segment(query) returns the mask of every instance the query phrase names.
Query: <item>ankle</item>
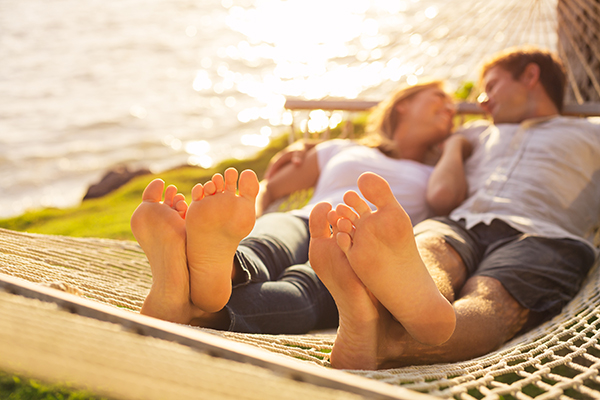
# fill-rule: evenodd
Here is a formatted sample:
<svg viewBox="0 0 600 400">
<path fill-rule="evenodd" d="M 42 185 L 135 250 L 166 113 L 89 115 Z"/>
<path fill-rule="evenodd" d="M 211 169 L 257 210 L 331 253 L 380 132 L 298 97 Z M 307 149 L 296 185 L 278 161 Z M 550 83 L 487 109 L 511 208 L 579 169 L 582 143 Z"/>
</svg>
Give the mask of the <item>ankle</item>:
<svg viewBox="0 0 600 400">
<path fill-rule="evenodd" d="M 203 313 L 200 315 L 198 315 L 190 321 L 190 325 L 195 326 L 212 329 L 221 330 L 229 330 L 231 323 L 231 321 L 228 310 L 225 308 L 220 311 L 215 313 Z"/>
</svg>

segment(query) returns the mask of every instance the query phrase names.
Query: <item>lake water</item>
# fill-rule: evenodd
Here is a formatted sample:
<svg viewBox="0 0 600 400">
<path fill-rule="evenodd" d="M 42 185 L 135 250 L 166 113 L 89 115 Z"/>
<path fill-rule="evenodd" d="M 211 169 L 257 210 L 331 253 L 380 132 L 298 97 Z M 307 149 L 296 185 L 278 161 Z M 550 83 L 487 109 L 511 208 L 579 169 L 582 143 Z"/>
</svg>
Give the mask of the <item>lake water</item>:
<svg viewBox="0 0 600 400">
<path fill-rule="evenodd" d="M 314 99 L 326 96 L 379 99 L 401 82 L 437 72 L 414 60 L 424 56 L 440 67 L 452 60 L 452 80 L 459 81 L 472 78 L 468 59 L 473 43 L 463 39 L 464 54 L 449 54 L 427 36 L 448 39 L 448 30 L 458 34 L 452 39 L 455 44 L 468 28 L 456 22 L 485 1 L 458 2 L 437 0 L 286 0 L 0 0 L 0 218 L 18 215 L 31 208 L 72 206 L 78 204 L 90 184 L 97 182 L 111 167 L 124 164 L 134 168 L 147 167 L 156 173 L 183 164 L 210 166 L 227 157 L 247 158 L 289 127 L 290 114 L 282 108 L 286 96 Z M 528 2 L 511 0 L 511 10 Z M 472 22 L 468 29 L 482 29 Z M 503 45 L 496 34 L 493 43 Z"/>
</svg>

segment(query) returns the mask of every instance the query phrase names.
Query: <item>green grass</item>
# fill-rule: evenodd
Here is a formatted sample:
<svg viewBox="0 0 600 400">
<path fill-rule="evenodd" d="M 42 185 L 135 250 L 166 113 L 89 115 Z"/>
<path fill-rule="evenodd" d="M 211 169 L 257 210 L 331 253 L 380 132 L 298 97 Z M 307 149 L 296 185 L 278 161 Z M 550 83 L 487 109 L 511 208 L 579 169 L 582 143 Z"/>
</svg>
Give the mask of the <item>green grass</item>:
<svg viewBox="0 0 600 400">
<path fill-rule="evenodd" d="M 271 145 L 253 158 L 245 160 L 226 160 L 210 170 L 197 167 L 182 167 L 155 175 L 145 175 L 137 177 L 115 191 L 101 198 L 86 200 L 79 206 L 66 209 L 46 209 L 30 211 L 18 217 L 0 220 L 0 228 L 37 233 L 84 237 L 97 237 L 133 240 L 129 224 L 131 215 L 139 203 L 143 189 L 153 178 L 160 177 L 168 184 L 175 184 L 181 192 L 189 196 L 192 188 L 197 182 L 204 183 L 216 172 L 223 172 L 227 167 L 234 166 L 240 171 L 247 168 L 252 169 L 261 177 L 270 159 L 277 151 L 287 145 L 287 137 L 282 137 L 273 141 Z"/>
<path fill-rule="evenodd" d="M 30 400 L 34 399 L 39 400 L 99 400 L 104 398 L 93 395 L 91 392 L 74 388 L 67 384 L 53 385 L 44 383 L 37 380 L 29 379 L 14 375 L 0 372 L 0 400 Z"/>
</svg>

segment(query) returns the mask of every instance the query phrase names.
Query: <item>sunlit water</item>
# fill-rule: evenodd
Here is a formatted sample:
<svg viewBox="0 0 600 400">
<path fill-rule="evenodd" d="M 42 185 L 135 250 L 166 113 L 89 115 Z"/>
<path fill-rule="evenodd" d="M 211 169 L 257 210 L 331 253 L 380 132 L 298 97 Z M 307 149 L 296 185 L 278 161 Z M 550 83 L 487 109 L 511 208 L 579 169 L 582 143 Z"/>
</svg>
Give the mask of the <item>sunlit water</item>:
<svg viewBox="0 0 600 400">
<path fill-rule="evenodd" d="M 326 96 L 379 99 L 401 81 L 417 80 L 423 70 L 385 51 L 404 31 L 407 42 L 434 58 L 441 50 L 422 42 L 420 35 L 409 35 L 414 24 L 423 24 L 435 19 L 439 8 L 448 2 L 431 0 L 325 0 L 0 0 L 0 217 L 15 216 L 30 208 L 71 206 L 79 203 L 88 186 L 115 165 L 126 164 L 134 168 L 147 167 L 156 173 L 185 163 L 208 167 L 225 158 L 250 156 L 286 129 L 291 117 L 283 108 L 285 96 L 319 98 Z"/>
</svg>

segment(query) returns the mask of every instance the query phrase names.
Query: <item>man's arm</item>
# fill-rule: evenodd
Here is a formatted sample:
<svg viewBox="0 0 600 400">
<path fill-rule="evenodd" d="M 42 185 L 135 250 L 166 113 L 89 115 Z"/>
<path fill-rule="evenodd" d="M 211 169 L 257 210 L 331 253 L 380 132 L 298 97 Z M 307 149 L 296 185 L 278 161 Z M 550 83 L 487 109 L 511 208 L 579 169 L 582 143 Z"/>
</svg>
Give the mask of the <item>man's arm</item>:
<svg viewBox="0 0 600 400">
<path fill-rule="evenodd" d="M 306 151 L 302 163 L 298 164 L 290 163 L 289 162 L 282 166 L 267 179 L 261 181 L 259 194 L 256 203 L 256 210 L 257 216 L 262 215 L 264 211 L 271 203 L 280 198 L 290 194 L 298 190 L 312 188 L 316 183 L 320 174 L 316 150 L 314 146 L 310 150 Z"/>
<path fill-rule="evenodd" d="M 432 173 L 428 183 L 426 198 L 428 205 L 435 215 L 447 215 L 466 199 L 468 188 L 464 168 L 464 161 L 470 156 L 472 149 L 471 143 L 463 136 L 459 134 L 453 134 L 444 144 L 442 154 Z"/>
</svg>

